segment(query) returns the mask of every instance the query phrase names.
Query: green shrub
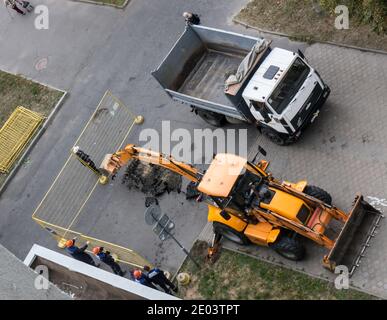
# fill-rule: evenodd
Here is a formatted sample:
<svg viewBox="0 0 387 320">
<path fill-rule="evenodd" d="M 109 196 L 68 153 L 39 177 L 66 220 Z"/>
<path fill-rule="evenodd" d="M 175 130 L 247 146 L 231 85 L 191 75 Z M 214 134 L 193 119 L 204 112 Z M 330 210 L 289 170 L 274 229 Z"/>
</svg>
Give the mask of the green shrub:
<svg viewBox="0 0 387 320">
<path fill-rule="evenodd" d="M 320 3 L 323 8 L 333 14 L 334 10 L 337 5 L 345 5 L 348 7 L 350 16 L 356 21 L 356 20 L 360 23 L 368 24 L 379 34 L 387 32 L 387 0 L 320 0 Z"/>
</svg>

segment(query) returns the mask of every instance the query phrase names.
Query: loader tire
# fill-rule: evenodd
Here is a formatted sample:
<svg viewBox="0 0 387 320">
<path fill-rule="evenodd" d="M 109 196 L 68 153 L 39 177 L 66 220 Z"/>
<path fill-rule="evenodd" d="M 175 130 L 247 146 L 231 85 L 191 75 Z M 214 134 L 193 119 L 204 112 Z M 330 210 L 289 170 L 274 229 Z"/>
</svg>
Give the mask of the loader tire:
<svg viewBox="0 0 387 320">
<path fill-rule="evenodd" d="M 224 115 L 218 114 L 214 112 L 209 111 L 197 110 L 197 114 L 206 122 L 211 125 L 217 127 L 223 127 L 226 123 L 226 119 Z"/>
<path fill-rule="evenodd" d="M 231 241 L 241 245 L 245 245 L 250 244 L 250 240 L 247 238 L 243 232 L 239 232 L 236 230 L 222 223 L 217 222 L 213 222 L 213 229 L 214 233 L 217 233 L 221 235 L 227 239 Z"/>
<path fill-rule="evenodd" d="M 280 235 L 280 236 L 275 242 L 270 245 L 270 247 L 280 255 L 287 259 L 291 260 L 296 261 L 302 260 L 305 256 L 305 248 L 303 245 L 297 238 Z"/>
<path fill-rule="evenodd" d="M 303 192 L 308 195 L 320 200 L 327 204 L 331 205 L 332 203 L 332 198 L 330 194 L 326 191 L 318 187 L 310 185 L 307 185 L 304 190 Z"/>
</svg>

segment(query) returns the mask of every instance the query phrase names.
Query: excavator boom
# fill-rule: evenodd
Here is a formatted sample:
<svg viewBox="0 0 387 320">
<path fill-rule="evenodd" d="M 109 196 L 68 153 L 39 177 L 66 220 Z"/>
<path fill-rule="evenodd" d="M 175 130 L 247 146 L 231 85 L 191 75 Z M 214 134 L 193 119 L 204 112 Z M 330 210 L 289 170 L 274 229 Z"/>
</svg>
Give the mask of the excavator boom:
<svg viewBox="0 0 387 320">
<path fill-rule="evenodd" d="M 179 174 L 191 181 L 197 182 L 202 175 L 197 169 L 190 165 L 173 158 L 151 150 L 138 147 L 132 144 L 128 144 L 124 149 L 120 150 L 113 154 L 109 154 L 105 155 L 104 159 L 99 169 L 107 176 L 116 174 L 120 168 L 124 166 L 132 159 L 137 159 L 144 162 L 160 166 L 170 170 Z"/>
</svg>

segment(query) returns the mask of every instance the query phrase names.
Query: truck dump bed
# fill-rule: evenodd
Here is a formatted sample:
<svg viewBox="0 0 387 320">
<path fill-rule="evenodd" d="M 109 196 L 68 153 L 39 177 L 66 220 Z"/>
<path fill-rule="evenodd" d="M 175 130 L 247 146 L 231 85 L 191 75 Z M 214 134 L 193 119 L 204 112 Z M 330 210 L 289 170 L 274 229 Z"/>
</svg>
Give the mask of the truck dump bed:
<svg viewBox="0 0 387 320">
<path fill-rule="evenodd" d="M 233 103 L 229 100 L 224 92 L 224 87 L 225 81 L 230 74 L 235 73 L 243 59 L 251 50 L 259 39 L 234 33 L 202 26 L 188 25 L 183 33 L 157 69 L 151 73 L 170 96 L 176 100 L 201 107 L 201 108 L 239 118 L 242 118 Z"/>
<path fill-rule="evenodd" d="M 224 92 L 224 84 L 228 75 L 235 73 L 244 57 L 248 53 L 244 52 L 241 54 L 231 54 L 213 50 L 207 48 L 203 53 L 200 59 L 195 66 L 187 76 L 181 86 L 175 91 L 188 95 L 205 100 L 224 105 L 231 104 Z"/>
</svg>

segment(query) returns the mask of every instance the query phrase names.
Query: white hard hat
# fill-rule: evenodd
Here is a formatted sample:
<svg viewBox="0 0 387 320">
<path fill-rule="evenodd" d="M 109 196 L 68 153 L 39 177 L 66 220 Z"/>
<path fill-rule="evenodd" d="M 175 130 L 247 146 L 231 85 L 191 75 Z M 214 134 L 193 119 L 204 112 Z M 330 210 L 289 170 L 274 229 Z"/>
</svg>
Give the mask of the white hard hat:
<svg viewBox="0 0 387 320">
<path fill-rule="evenodd" d="M 188 12 L 184 12 L 183 15 L 184 18 L 189 18 L 193 15 L 192 14 Z"/>
<path fill-rule="evenodd" d="M 80 148 L 78 147 L 80 146 L 74 146 L 72 149 L 72 151 L 74 154 L 78 152 Z"/>
</svg>

